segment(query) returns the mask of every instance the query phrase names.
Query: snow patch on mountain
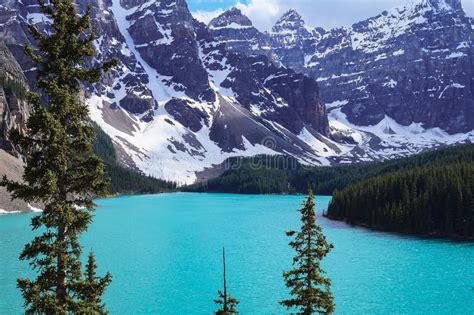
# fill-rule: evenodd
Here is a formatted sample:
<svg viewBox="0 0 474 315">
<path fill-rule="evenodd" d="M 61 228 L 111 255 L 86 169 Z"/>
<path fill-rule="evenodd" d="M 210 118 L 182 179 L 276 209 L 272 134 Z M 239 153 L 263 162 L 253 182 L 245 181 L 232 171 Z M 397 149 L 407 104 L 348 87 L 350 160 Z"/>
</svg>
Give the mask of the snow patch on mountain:
<svg viewBox="0 0 474 315">
<path fill-rule="evenodd" d="M 377 153 L 383 157 L 389 159 L 392 154 L 408 153 L 413 154 L 423 150 L 425 148 L 429 148 L 460 143 L 472 142 L 474 139 L 474 131 L 467 133 L 460 133 L 451 135 L 439 128 L 425 129 L 422 124 L 413 122 L 409 125 L 401 125 L 389 116 L 385 116 L 378 124 L 370 126 L 358 126 L 353 124 L 348 121 L 346 116 L 339 108 L 333 110 L 329 113 L 330 125 L 336 129 L 359 133 L 358 145 L 368 151 L 372 151 L 369 145 L 370 140 L 377 138 L 383 140 L 380 144 L 383 148 Z"/>
<path fill-rule="evenodd" d="M 94 121 L 98 123 L 127 154 L 133 161 L 138 168 L 148 175 L 177 182 L 181 184 L 191 184 L 197 179 L 196 172 L 202 171 L 206 168 L 222 163 L 227 158 L 239 156 L 252 156 L 260 154 L 276 154 L 278 153 L 261 144 L 251 144 L 244 136 L 243 141 L 245 149 L 241 150 L 236 149 L 232 152 L 225 152 L 214 142 L 210 140 L 210 128 L 203 128 L 196 133 L 190 132 L 187 128 L 180 124 L 162 107 L 156 112 L 153 120 L 149 123 L 141 121 L 123 109 L 116 109 L 113 114 L 107 109 L 109 101 L 105 97 L 94 96 L 89 100 L 91 116 Z M 113 116 L 122 116 L 121 124 L 111 124 L 108 120 Z"/>
<path fill-rule="evenodd" d="M 110 8 L 114 15 L 119 29 L 125 40 L 126 44 L 125 50 L 130 50 L 144 69 L 149 78 L 147 85 L 152 92 L 153 98 L 160 104 L 172 97 L 174 93 L 169 93 L 169 90 L 165 90 L 165 86 L 162 80 L 167 78 L 161 78 L 157 71 L 144 61 L 140 54 L 136 49 L 134 42 L 129 33 L 128 30 L 131 25 L 127 18 L 127 16 L 134 12 L 137 8 L 126 9 L 122 7 L 119 0 L 112 0 L 112 4 Z M 148 5 L 151 5 L 152 1 L 149 1 Z"/>
</svg>

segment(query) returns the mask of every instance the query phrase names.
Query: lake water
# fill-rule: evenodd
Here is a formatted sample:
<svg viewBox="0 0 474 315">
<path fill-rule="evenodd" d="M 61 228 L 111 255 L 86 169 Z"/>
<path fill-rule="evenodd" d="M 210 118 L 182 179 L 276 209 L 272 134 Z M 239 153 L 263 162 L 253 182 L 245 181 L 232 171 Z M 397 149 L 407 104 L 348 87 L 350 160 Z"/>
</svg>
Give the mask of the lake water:
<svg viewBox="0 0 474 315">
<path fill-rule="evenodd" d="M 285 298 L 288 291 L 284 286 L 282 272 L 290 268 L 293 253 L 284 232 L 299 227 L 299 209 L 303 196 L 258 196 L 219 194 L 195 194 L 177 193 L 145 196 L 127 196 L 99 201 L 95 219 L 83 241 L 85 251 L 93 249 L 96 254 L 100 273 L 109 270 L 113 275 L 113 282 L 106 292 L 105 301 L 111 314 L 211 314 L 216 308 L 213 302 L 222 283 L 221 256 L 222 245 L 226 247 L 229 292 L 240 300 L 239 309 L 242 314 L 284 314 L 288 312 L 276 302 Z M 318 221 L 335 248 L 324 261 L 323 265 L 332 281 L 337 314 L 474 314 L 474 244 L 414 238 L 356 228 L 319 217 Z M 28 224 L 32 214 L 0 215 L 0 314 L 21 314 L 22 300 L 15 284 L 15 278 L 28 274 L 28 265 L 17 260 L 23 247 L 32 237 Z M 330 197 L 316 197 L 318 212 L 327 207 Z"/>
</svg>

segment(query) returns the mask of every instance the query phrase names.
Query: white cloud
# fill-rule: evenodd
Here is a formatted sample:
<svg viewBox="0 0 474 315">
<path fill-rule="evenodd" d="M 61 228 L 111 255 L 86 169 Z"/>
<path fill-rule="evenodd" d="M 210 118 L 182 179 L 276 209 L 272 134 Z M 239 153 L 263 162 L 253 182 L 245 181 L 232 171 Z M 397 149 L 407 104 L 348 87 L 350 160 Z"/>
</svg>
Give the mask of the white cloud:
<svg viewBox="0 0 474 315">
<path fill-rule="evenodd" d="M 214 11 L 206 11 L 200 10 L 192 12 L 192 14 L 197 20 L 206 24 L 207 24 L 215 17 L 216 17 L 221 14 L 226 10 L 223 9 L 218 9 Z"/>
<path fill-rule="evenodd" d="M 252 0 L 246 4 L 239 2 L 235 6 L 240 9 L 244 15 L 248 16 L 252 20 L 254 25 L 258 28 L 262 30 L 266 30 L 270 29 L 277 19 L 286 11 L 283 5 L 286 1 L 274 0 Z"/>
<path fill-rule="evenodd" d="M 239 0 L 234 4 L 246 15 L 252 20 L 255 26 L 261 30 L 270 30 L 277 19 L 289 9 L 294 9 L 301 14 L 304 19 L 309 26 L 320 26 L 326 28 L 341 26 L 348 26 L 354 23 L 376 15 L 387 9 L 398 6 L 421 0 L 246 0 Z M 222 13 L 222 9 L 210 12 L 204 11 L 193 12 L 197 19 L 207 23 L 214 17 Z M 474 0 L 462 0 L 463 6 L 468 15 L 474 16 Z"/>
</svg>

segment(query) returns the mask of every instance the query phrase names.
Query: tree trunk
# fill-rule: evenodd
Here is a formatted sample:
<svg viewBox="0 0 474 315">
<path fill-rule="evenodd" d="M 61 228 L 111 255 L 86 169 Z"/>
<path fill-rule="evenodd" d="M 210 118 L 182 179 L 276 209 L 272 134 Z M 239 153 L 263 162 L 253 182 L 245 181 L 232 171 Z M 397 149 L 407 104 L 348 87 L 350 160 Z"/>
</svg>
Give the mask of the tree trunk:
<svg viewBox="0 0 474 315">
<path fill-rule="evenodd" d="M 67 295 L 66 289 L 67 283 L 67 235 L 67 225 L 64 219 L 64 213 L 59 218 L 57 244 L 58 244 L 57 253 L 57 267 L 56 294 L 57 302 L 66 310 L 65 304 Z M 60 202 L 66 203 L 67 199 L 67 194 L 65 186 L 65 179 L 65 175 L 61 176 L 61 183 L 59 189 Z M 67 173 L 64 170 L 64 174 Z"/>
<path fill-rule="evenodd" d="M 227 299 L 227 295 L 226 278 L 226 267 L 225 252 L 225 248 L 223 248 L 223 260 L 224 278 L 224 302 L 223 309 L 225 314 L 227 314 L 228 310 Z"/>
<path fill-rule="evenodd" d="M 67 292 L 66 291 L 67 276 L 66 271 L 66 249 L 67 245 L 66 238 L 66 228 L 64 224 L 60 224 L 58 227 L 58 237 L 57 242 L 59 246 L 57 250 L 57 267 L 56 294 L 57 300 L 60 305 L 64 305 L 65 304 Z"/>
</svg>

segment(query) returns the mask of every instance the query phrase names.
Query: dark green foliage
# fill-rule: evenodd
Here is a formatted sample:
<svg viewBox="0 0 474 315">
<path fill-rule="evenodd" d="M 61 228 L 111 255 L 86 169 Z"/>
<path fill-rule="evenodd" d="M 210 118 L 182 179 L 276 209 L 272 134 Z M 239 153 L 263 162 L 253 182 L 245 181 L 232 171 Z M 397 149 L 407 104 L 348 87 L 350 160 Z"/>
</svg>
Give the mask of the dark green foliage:
<svg viewBox="0 0 474 315">
<path fill-rule="evenodd" d="M 98 277 L 96 274 L 97 265 L 96 264 L 94 254 L 90 252 L 86 266 L 86 269 L 84 273 L 85 280 L 81 287 L 78 290 L 79 300 L 84 301 L 84 305 L 80 310 L 85 314 L 107 314 L 105 309 L 105 305 L 102 303 L 101 298 L 104 292 L 106 287 L 111 283 L 112 277 L 110 273 L 106 273 L 105 277 Z"/>
<path fill-rule="evenodd" d="M 257 156 L 250 158 L 232 158 L 227 161 L 230 169 L 226 171 L 220 176 L 203 183 L 195 184 L 184 188 L 182 190 L 200 192 L 219 192 L 232 193 L 255 194 L 263 194 L 293 192 L 297 192 L 289 186 L 290 174 L 302 167 L 294 158 L 281 156 Z"/>
<path fill-rule="evenodd" d="M 54 314 L 103 312 L 103 306 L 98 298 L 90 298 L 102 292 L 110 281 L 110 275 L 103 278 L 84 278 L 80 258 L 82 249 L 78 240 L 92 222 L 93 196 L 105 196 L 109 182 L 105 180 L 104 165 L 98 157 L 92 154 L 92 142 L 95 136 L 94 127 L 90 124 L 88 107 L 79 101 L 78 93 L 82 82 L 98 82 L 102 73 L 117 65 L 115 60 L 93 68 L 84 67 L 85 60 L 94 56 L 93 41 L 97 38 L 90 30 L 90 10 L 81 17 L 77 17 L 73 0 L 50 0 L 47 5 L 42 1 L 38 1 L 40 10 L 53 21 L 51 32 L 44 36 L 31 25 L 30 29 L 38 45 L 38 54 L 30 46 L 25 49 L 37 67 L 37 87 L 49 102 L 44 105 L 39 94 L 29 93 L 28 100 L 32 105 L 33 111 L 27 122 L 27 131 L 25 136 L 14 130 L 10 133 L 12 142 L 19 147 L 27 160 L 22 183 L 13 182 L 4 177 L 1 183 L 11 192 L 13 197 L 43 204 L 45 210 L 31 221 L 32 228 L 42 233 L 25 246 L 20 259 L 30 261 L 30 265 L 36 272 L 36 278 L 32 280 L 25 278 L 17 280 L 25 302 L 26 313 Z"/>
<path fill-rule="evenodd" d="M 387 161 L 381 163 L 359 164 L 347 166 L 319 167 L 304 167 L 293 158 L 280 156 L 259 156 L 254 158 L 234 159 L 229 160 L 230 168 L 220 176 L 207 182 L 193 185 L 184 189 L 189 191 L 263 194 L 278 193 L 305 193 L 309 187 L 317 194 L 331 195 L 333 191 L 342 189 L 352 183 L 391 172 L 410 169 L 427 164 L 438 165 L 459 161 L 472 161 L 474 157 L 474 144 L 470 144 L 462 146 L 442 149 L 410 157 Z"/>
<path fill-rule="evenodd" d="M 287 232 L 288 237 L 296 235 L 294 240 L 288 244 L 296 251 L 296 255 L 293 259 L 293 263 L 294 269 L 284 273 L 283 276 L 287 287 L 291 289 L 292 298 L 287 300 L 281 301 L 280 304 L 288 308 L 296 308 L 299 314 L 311 315 L 317 312 L 326 314 L 333 313 L 335 308 L 334 301 L 330 288 L 331 282 L 325 275 L 324 271 L 320 265 L 321 260 L 328 254 L 334 245 L 328 243 L 320 228 L 316 223 L 316 219 L 314 199 L 314 195 L 311 191 L 300 212 L 302 225 L 299 232 L 291 231 Z"/>
<path fill-rule="evenodd" d="M 24 85 L 24 84 L 8 77 L 4 74 L 0 74 L 0 87 L 1 87 L 8 93 L 10 93 L 14 95 L 19 99 L 21 100 L 25 100 L 27 95 L 27 89 Z"/>
<path fill-rule="evenodd" d="M 156 193 L 166 191 L 171 191 L 177 189 L 177 183 L 166 181 L 143 175 L 137 171 L 125 168 L 117 162 L 116 153 L 111 139 L 98 125 L 94 124 L 97 137 L 93 143 L 93 151 L 104 161 L 106 174 L 110 177 L 111 181 L 109 188 L 110 192 L 114 194 L 116 193 L 135 194 L 139 193 L 143 194 L 148 193 Z"/>
<path fill-rule="evenodd" d="M 390 173 L 348 186 L 345 190 L 335 192 L 331 203 L 328 209 L 328 217 L 336 219 L 344 219 L 351 223 L 360 224 L 385 230 L 419 234 L 470 239 L 474 238 L 474 209 L 473 205 L 474 197 L 474 162 L 472 161 L 456 162 L 447 165 L 437 164 L 429 164 L 408 170 Z"/>
<path fill-rule="evenodd" d="M 235 315 L 239 314 L 237 310 L 237 306 L 239 302 L 234 298 L 230 296 L 226 296 L 223 292 L 219 290 L 218 293 L 218 299 L 213 301 L 217 304 L 220 305 L 218 310 L 213 314 L 218 315 Z"/>
<path fill-rule="evenodd" d="M 238 300 L 228 295 L 227 290 L 226 266 L 225 250 L 223 247 L 223 287 L 224 287 L 223 291 L 219 290 L 218 293 L 218 299 L 213 301 L 219 305 L 219 309 L 213 314 L 217 315 L 238 315 L 237 306 L 239 304 Z"/>
</svg>

